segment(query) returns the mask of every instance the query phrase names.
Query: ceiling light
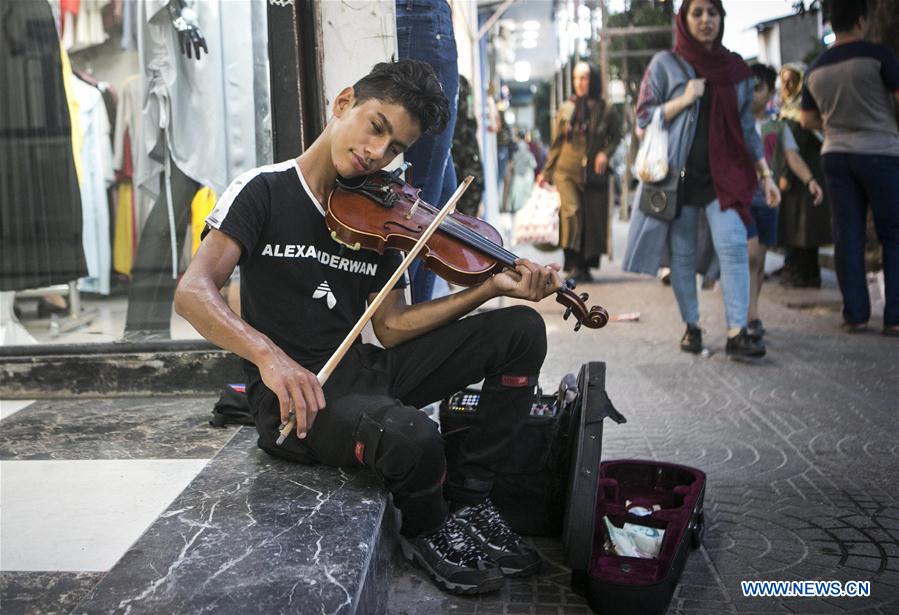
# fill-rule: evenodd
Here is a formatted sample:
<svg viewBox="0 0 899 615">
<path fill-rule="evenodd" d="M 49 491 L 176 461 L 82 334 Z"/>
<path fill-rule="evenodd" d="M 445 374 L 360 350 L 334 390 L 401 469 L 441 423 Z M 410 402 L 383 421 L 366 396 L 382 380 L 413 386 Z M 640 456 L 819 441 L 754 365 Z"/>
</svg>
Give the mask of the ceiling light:
<svg viewBox="0 0 899 615">
<path fill-rule="evenodd" d="M 527 20 L 522 23 L 522 28 L 525 30 L 539 30 L 541 26 L 539 21 L 535 20 Z"/>
<path fill-rule="evenodd" d="M 537 39 L 526 39 L 522 41 L 521 46 L 522 48 L 529 49 L 536 48 L 538 44 Z"/>
<path fill-rule="evenodd" d="M 534 30 L 527 30 L 523 32 L 522 31 L 521 36 L 523 40 L 536 40 L 540 35 L 538 31 Z"/>
<path fill-rule="evenodd" d="M 530 62 L 526 61 L 518 61 L 514 63 L 514 77 L 516 82 L 525 82 L 530 79 L 531 67 Z"/>
</svg>

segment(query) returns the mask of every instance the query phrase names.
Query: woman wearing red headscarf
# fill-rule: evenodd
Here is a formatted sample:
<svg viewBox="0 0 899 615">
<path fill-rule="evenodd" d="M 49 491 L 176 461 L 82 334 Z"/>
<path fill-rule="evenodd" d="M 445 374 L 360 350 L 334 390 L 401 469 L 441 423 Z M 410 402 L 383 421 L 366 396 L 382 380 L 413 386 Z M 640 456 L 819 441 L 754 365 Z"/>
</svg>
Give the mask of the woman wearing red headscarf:
<svg viewBox="0 0 899 615">
<path fill-rule="evenodd" d="M 728 328 L 726 350 L 728 357 L 759 357 L 765 354 L 764 343 L 746 330 L 749 293 L 747 233 L 753 229 L 750 206 L 755 189 L 761 183 L 768 205 L 777 206 L 780 196 L 766 161 L 752 113 L 753 73 L 739 56 L 722 46 L 724 8 L 719 0 L 685 0 L 676 19 L 676 49 L 654 55 L 644 76 L 637 105 L 637 124 L 642 131 L 658 109 L 668 130 L 669 173 L 682 173 L 678 191 L 678 215 L 671 223 L 634 209 L 623 267 L 628 271 L 656 275 L 667 241 L 671 249 L 671 282 L 686 329 L 680 345 L 684 352 L 699 353 L 703 349 L 696 282 L 697 231 L 700 216 L 704 216 L 721 265 L 721 282 Z"/>
</svg>

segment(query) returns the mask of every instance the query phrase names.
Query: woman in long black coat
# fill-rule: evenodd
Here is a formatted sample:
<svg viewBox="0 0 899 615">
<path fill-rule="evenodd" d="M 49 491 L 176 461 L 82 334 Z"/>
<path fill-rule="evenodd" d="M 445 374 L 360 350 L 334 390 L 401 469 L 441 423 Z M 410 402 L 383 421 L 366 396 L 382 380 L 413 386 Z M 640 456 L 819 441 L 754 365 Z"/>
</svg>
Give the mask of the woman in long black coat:
<svg viewBox="0 0 899 615">
<path fill-rule="evenodd" d="M 822 141 L 818 133 L 804 129 L 799 124 L 799 106 L 804 68 L 797 64 L 785 64 L 780 71 L 782 109 L 779 118 L 788 125 L 797 143 L 799 153 L 820 186 L 824 187 L 824 201 L 819 205 L 815 205 L 814 198 L 803 183 L 788 169 L 782 178 L 780 187 L 782 195 L 778 225 L 778 244 L 786 248 L 787 256 L 782 278 L 784 284 L 799 287 L 820 287 L 821 282 L 818 252 L 820 246 L 832 243 L 830 202 L 821 166 L 821 151 Z"/>
<path fill-rule="evenodd" d="M 560 193 L 560 246 L 564 249 L 566 271 L 578 281 L 593 281 L 588 269 L 599 267 L 601 254 L 608 251 L 607 241 L 609 213 L 608 188 L 608 164 L 622 137 L 620 117 L 614 108 L 601 98 L 601 76 L 596 66 L 587 62 L 578 62 L 573 69 L 574 96 L 559 107 L 554 137 L 543 172 L 538 181 L 544 180 L 555 185 Z"/>
</svg>

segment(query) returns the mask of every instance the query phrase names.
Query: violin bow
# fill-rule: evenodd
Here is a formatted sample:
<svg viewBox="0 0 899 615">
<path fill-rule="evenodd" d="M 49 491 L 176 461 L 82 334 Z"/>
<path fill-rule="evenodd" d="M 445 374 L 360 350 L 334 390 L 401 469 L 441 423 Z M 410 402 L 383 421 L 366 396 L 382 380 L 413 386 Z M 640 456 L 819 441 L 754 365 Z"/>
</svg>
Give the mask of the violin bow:
<svg viewBox="0 0 899 615">
<path fill-rule="evenodd" d="M 456 204 L 473 180 L 474 176 L 468 176 L 459 186 L 454 193 L 420 237 L 413 247 L 407 253 L 400 265 L 371 302 L 359 320 L 335 351 L 316 376 L 322 387 L 343 358 L 386 297 L 420 252 L 426 243 L 435 232 L 446 217 L 455 210 Z M 280 446 L 296 426 L 295 412 L 291 411 L 287 422 L 281 425 L 276 443 Z"/>
</svg>

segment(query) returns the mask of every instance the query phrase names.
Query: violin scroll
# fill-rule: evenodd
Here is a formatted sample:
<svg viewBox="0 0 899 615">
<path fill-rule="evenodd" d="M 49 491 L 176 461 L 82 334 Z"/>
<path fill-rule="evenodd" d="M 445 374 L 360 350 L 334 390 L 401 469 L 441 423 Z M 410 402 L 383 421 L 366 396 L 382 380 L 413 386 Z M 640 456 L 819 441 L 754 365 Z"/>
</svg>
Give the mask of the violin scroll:
<svg viewBox="0 0 899 615">
<path fill-rule="evenodd" d="M 586 293 L 577 294 L 567 285 L 557 290 L 556 301 L 567 308 L 563 316 L 566 321 L 570 315 L 575 314 L 576 324 L 574 330 L 577 331 L 583 326 L 593 329 L 603 328 L 609 322 L 609 314 L 602 306 L 593 306 L 588 309 L 585 303 L 590 296 Z"/>
</svg>

